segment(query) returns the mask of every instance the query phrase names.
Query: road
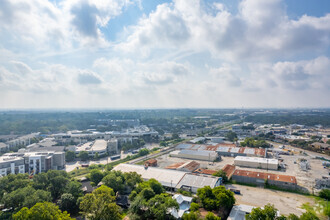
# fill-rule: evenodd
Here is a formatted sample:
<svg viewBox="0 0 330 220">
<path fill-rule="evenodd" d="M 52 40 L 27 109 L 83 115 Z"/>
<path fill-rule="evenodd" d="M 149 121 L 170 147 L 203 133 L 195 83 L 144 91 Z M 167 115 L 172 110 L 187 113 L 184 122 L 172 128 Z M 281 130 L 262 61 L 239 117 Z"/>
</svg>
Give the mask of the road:
<svg viewBox="0 0 330 220">
<path fill-rule="evenodd" d="M 145 160 L 149 160 L 148 159 L 157 157 L 170 152 L 170 151 L 174 150 L 177 145 L 177 144 L 174 145 L 165 150 L 155 154 L 151 154 L 141 157 L 138 158 L 130 161 L 127 163 L 134 164 Z"/>
</svg>

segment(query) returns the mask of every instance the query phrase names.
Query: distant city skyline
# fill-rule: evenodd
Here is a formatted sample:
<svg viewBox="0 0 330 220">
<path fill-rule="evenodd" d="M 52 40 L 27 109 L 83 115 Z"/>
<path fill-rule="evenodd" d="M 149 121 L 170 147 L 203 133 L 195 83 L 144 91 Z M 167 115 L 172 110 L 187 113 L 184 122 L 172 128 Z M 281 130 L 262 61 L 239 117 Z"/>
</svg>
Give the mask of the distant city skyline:
<svg viewBox="0 0 330 220">
<path fill-rule="evenodd" d="M 194 0 L 156 1 L 140 0 L 38 0 L 33 1 L 17 0 L 1 0 L 0 5 L 0 109 L 113 109 L 176 108 L 322 108 L 330 107 L 330 2 L 326 0 L 313 1 L 305 0 L 226 0 L 218 1 Z"/>
</svg>

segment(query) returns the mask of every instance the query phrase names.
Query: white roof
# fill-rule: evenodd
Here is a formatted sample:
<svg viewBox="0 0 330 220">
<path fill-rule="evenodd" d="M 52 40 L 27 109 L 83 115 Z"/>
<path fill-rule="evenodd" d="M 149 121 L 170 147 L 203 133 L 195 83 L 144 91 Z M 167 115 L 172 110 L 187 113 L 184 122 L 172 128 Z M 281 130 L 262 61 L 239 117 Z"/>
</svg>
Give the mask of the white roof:
<svg viewBox="0 0 330 220">
<path fill-rule="evenodd" d="M 228 218 L 228 220 L 245 220 L 245 215 L 251 213 L 253 208 L 255 208 L 255 207 L 247 205 L 235 205 L 237 206 L 233 206 L 233 207 Z"/>
<path fill-rule="evenodd" d="M 188 186 L 198 188 L 202 188 L 206 186 L 211 186 L 209 187 L 214 188 L 219 178 L 218 177 L 206 176 L 190 174 L 186 174 L 179 183 L 176 188 L 180 189 L 183 186 Z"/>
<path fill-rule="evenodd" d="M 107 141 L 106 141 L 102 139 L 97 139 L 99 140 L 95 140 L 95 142 L 88 142 L 82 145 L 83 146 L 76 147 L 76 151 L 106 151 L 107 147 Z"/>
<path fill-rule="evenodd" d="M 160 182 L 163 186 L 174 187 L 179 183 L 186 173 L 186 172 L 159 168 L 149 167 L 147 169 L 143 166 L 130 164 L 120 164 L 114 168 L 113 170 L 119 170 L 125 173 L 128 172 L 135 172 L 141 175 L 143 179 L 149 180 L 149 179 L 153 178 Z"/>
<path fill-rule="evenodd" d="M 250 162 L 263 163 L 274 164 L 278 164 L 278 160 L 276 159 L 272 159 L 256 157 L 248 157 L 238 156 L 236 157 L 235 157 L 234 161 L 243 161 Z"/>
</svg>

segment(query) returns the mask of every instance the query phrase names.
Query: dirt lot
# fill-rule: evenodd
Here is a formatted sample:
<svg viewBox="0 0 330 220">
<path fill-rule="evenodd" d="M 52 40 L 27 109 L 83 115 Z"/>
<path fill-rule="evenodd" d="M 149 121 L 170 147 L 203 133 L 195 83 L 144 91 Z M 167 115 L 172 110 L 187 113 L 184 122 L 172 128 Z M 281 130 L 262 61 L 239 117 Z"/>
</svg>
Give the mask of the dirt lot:
<svg viewBox="0 0 330 220">
<path fill-rule="evenodd" d="M 194 160 L 199 163 L 200 163 L 200 168 L 205 168 L 214 170 L 218 170 L 223 168 L 226 164 L 233 164 L 234 162 L 234 158 L 232 157 L 222 157 L 222 161 L 218 162 L 211 162 L 211 163 L 207 161 Z M 193 161 L 190 159 L 186 159 L 171 157 L 170 158 L 168 153 L 157 158 L 156 157 L 159 169 L 160 168 L 164 168 L 170 165 L 175 163 Z"/>
<path fill-rule="evenodd" d="M 310 197 L 292 193 L 278 191 L 260 188 L 255 187 L 251 187 L 233 184 L 234 185 L 226 185 L 226 188 L 232 188 L 241 190 L 241 195 L 235 195 L 236 200 L 236 204 L 242 204 L 254 206 L 259 207 L 263 207 L 264 205 L 269 203 L 274 205 L 280 212 L 280 214 L 288 215 L 291 213 L 298 215 L 300 215 L 306 211 L 300 207 L 305 203 L 310 203 L 312 206 L 315 205 L 314 199 Z"/>
</svg>

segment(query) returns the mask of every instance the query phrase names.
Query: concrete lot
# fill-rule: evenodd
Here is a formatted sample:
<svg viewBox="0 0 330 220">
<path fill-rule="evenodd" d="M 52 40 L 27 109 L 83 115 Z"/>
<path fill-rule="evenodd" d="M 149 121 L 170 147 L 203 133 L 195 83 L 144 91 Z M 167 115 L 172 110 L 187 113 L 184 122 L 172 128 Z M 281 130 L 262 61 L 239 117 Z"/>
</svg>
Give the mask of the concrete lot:
<svg viewBox="0 0 330 220">
<path fill-rule="evenodd" d="M 230 188 L 237 189 L 241 191 L 241 195 L 235 195 L 236 200 L 236 204 L 242 204 L 249 205 L 257 207 L 263 207 L 264 205 L 269 203 L 274 205 L 280 212 L 280 214 L 287 215 L 293 213 L 299 216 L 306 211 L 300 207 L 306 203 L 310 203 L 311 206 L 315 205 L 314 199 L 310 197 L 305 196 L 297 194 L 279 191 L 266 189 L 255 187 L 251 187 L 233 184 L 234 185 L 226 185 L 226 188 Z"/>
<path fill-rule="evenodd" d="M 234 162 L 234 158 L 232 157 L 222 157 L 222 161 L 218 162 L 211 162 L 207 161 L 195 160 L 196 162 L 200 163 L 200 168 L 205 168 L 214 170 L 218 170 L 223 168 L 226 164 L 233 164 Z M 178 158 L 174 157 L 170 157 L 169 154 L 166 154 L 156 158 L 158 162 L 158 167 L 163 168 L 175 163 L 192 161 L 193 160 L 187 159 Z"/>
</svg>

